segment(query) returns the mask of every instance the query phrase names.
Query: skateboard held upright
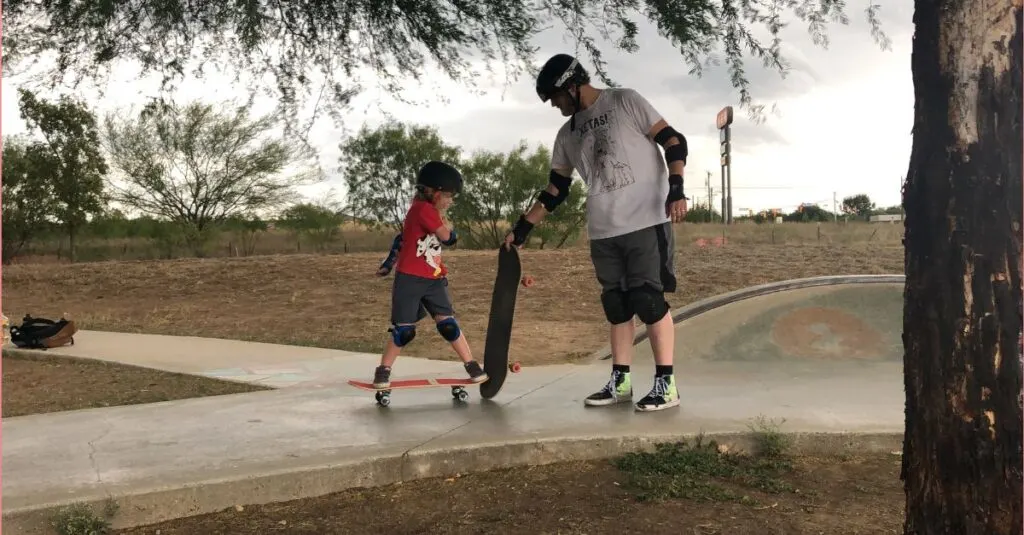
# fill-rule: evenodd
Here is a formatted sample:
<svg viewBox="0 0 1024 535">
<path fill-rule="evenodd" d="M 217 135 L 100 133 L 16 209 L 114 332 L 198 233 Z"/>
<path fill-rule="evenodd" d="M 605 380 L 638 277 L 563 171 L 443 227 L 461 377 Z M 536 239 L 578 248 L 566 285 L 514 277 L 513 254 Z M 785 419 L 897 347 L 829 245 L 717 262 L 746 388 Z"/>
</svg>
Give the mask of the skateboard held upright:
<svg viewBox="0 0 1024 535">
<path fill-rule="evenodd" d="M 521 367 L 518 362 L 509 365 L 509 351 L 518 287 L 521 282 L 528 287 L 532 285 L 532 277 L 522 278 L 522 269 L 518 249 L 514 247 L 507 249 L 501 246 L 498 257 L 498 268 L 493 291 L 484 350 L 484 369 L 489 378 L 480 385 L 481 397 L 489 399 L 497 395 L 504 383 L 509 370 L 517 373 Z"/>
</svg>

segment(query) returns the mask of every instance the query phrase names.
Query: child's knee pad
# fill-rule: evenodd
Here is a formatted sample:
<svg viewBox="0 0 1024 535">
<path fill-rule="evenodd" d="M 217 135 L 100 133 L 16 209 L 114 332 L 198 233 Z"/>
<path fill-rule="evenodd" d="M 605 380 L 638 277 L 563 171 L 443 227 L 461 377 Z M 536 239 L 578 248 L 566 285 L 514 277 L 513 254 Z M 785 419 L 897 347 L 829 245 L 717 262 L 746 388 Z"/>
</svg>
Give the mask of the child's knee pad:
<svg viewBox="0 0 1024 535">
<path fill-rule="evenodd" d="M 454 317 L 450 317 L 436 323 L 436 327 L 441 336 L 446 340 L 450 342 L 454 342 L 458 339 L 461 333 L 459 326 Z"/>
<path fill-rule="evenodd" d="M 393 341 L 397 347 L 402 347 L 406 345 L 414 339 L 416 335 L 416 325 L 395 325 L 389 330 L 392 334 Z"/>
</svg>

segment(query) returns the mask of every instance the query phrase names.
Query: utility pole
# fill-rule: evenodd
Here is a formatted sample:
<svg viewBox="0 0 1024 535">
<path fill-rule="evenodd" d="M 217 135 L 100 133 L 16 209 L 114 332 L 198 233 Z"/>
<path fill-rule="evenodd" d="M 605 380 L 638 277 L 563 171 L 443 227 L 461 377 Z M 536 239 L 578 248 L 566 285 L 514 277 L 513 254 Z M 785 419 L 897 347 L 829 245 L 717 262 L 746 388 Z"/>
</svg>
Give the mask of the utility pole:
<svg viewBox="0 0 1024 535">
<path fill-rule="evenodd" d="M 837 192 L 833 191 L 833 207 L 834 223 L 837 223 Z"/>
<path fill-rule="evenodd" d="M 712 205 L 713 207 L 713 188 L 709 187 L 708 213 L 708 222 L 713 222 Z"/>
<path fill-rule="evenodd" d="M 708 211 L 708 215 L 707 217 L 709 223 L 712 219 L 711 215 L 712 207 L 711 178 L 712 174 L 710 171 L 706 171 L 706 181 L 705 186 L 707 191 L 708 201 L 707 205 Z"/>
</svg>

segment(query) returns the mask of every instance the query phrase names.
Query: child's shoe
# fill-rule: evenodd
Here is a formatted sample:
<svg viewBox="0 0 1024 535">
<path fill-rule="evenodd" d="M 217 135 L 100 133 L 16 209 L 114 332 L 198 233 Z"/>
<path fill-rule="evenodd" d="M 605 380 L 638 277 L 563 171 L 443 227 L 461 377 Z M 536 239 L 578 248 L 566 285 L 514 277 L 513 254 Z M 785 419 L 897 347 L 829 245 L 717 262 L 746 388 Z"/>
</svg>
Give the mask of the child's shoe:
<svg viewBox="0 0 1024 535">
<path fill-rule="evenodd" d="M 375 388 L 382 389 L 390 387 L 390 378 L 391 368 L 383 366 L 378 366 L 375 370 L 374 379 L 373 383 Z"/>
<path fill-rule="evenodd" d="M 487 380 L 488 377 L 477 361 L 474 360 L 464 364 L 465 369 L 469 375 L 470 379 L 473 383 L 480 383 Z"/>
</svg>

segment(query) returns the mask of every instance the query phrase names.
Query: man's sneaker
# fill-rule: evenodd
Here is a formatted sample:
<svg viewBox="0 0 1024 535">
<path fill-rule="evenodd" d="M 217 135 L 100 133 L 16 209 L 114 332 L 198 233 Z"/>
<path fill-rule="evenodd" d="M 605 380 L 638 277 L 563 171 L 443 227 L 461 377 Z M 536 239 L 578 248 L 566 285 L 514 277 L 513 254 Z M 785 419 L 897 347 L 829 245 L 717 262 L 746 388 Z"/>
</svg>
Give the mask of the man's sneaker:
<svg viewBox="0 0 1024 535">
<path fill-rule="evenodd" d="M 652 390 L 636 404 L 636 410 L 641 411 L 656 411 L 678 406 L 680 401 L 674 376 L 673 375 L 655 377 Z"/>
<path fill-rule="evenodd" d="M 373 383 L 375 388 L 382 389 L 390 387 L 390 378 L 391 368 L 383 366 L 378 366 L 375 370 L 374 379 Z"/>
<path fill-rule="evenodd" d="M 465 369 L 473 383 L 480 383 L 487 380 L 488 377 L 477 361 L 474 360 L 464 364 Z"/>
<path fill-rule="evenodd" d="M 611 378 L 607 384 L 599 391 L 591 395 L 585 399 L 585 404 L 591 406 L 603 406 L 632 401 L 633 392 L 631 386 L 630 374 L 614 370 L 613 369 Z"/>
</svg>

